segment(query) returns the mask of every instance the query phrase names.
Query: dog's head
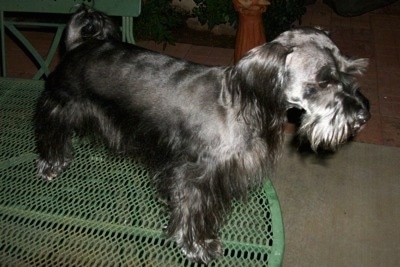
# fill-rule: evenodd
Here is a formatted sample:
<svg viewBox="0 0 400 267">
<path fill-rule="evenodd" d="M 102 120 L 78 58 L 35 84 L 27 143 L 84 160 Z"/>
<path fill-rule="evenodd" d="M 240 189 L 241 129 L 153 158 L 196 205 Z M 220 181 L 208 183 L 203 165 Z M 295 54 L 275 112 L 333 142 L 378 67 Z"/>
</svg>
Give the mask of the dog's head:
<svg viewBox="0 0 400 267">
<path fill-rule="evenodd" d="M 370 117 L 368 100 L 362 95 L 357 84 L 355 75 L 363 73 L 368 65 L 368 59 L 353 59 L 343 56 L 324 30 L 313 28 L 298 28 L 284 33 L 273 41 L 292 48 L 292 52 L 288 54 L 286 60 L 287 82 L 285 91 L 288 107 L 295 107 L 305 111 L 302 120 L 299 131 L 302 136 L 306 136 L 314 150 L 321 146 L 333 150 L 359 132 L 362 127 Z"/>
<path fill-rule="evenodd" d="M 103 13 L 87 7 L 85 5 L 81 5 L 71 18 L 67 26 L 65 43 L 67 52 L 78 46 L 82 43 L 88 40 L 93 39 L 100 40 L 119 39 L 119 30 L 115 23 L 107 15 Z"/>
</svg>

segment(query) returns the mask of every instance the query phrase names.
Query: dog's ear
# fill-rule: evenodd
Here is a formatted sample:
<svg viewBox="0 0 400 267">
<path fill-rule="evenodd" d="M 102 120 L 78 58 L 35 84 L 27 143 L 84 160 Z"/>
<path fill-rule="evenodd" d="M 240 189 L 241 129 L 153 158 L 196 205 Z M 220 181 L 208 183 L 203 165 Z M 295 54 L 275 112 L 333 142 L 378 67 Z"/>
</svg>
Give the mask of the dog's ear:
<svg viewBox="0 0 400 267">
<path fill-rule="evenodd" d="M 254 48 L 245 54 L 234 67 L 234 70 L 237 76 L 243 85 L 248 88 L 268 88 L 268 86 L 276 87 L 276 82 L 284 82 L 280 80 L 285 72 L 285 68 L 286 56 L 291 50 L 276 42 L 271 42 Z"/>
<path fill-rule="evenodd" d="M 337 47 L 333 47 L 335 48 L 325 48 L 327 52 L 331 54 L 336 61 L 338 67 L 341 72 L 351 75 L 363 74 L 366 70 L 370 61 L 366 58 L 354 58 L 348 57 L 342 54 Z"/>
<path fill-rule="evenodd" d="M 363 58 L 355 59 L 345 58 L 343 61 L 343 69 L 342 71 L 344 72 L 352 75 L 361 74 L 365 73 L 369 63 L 369 61 L 367 58 Z"/>
</svg>

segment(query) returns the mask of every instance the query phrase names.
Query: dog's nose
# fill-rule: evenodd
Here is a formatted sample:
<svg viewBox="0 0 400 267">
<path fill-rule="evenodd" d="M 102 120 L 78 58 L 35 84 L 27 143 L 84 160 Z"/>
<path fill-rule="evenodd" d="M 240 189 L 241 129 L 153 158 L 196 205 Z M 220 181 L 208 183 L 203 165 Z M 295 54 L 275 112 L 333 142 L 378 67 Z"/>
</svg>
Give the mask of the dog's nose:
<svg viewBox="0 0 400 267">
<path fill-rule="evenodd" d="M 361 109 L 357 114 L 357 121 L 360 125 L 364 125 L 370 118 L 371 117 L 370 113 L 366 110 L 365 109 Z"/>
<path fill-rule="evenodd" d="M 361 109 L 358 113 L 357 112 L 356 119 L 352 128 L 353 134 L 354 135 L 361 130 L 362 126 L 369 120 L 371 115 L 370 114 L 367 110 Z"/>
</svg>

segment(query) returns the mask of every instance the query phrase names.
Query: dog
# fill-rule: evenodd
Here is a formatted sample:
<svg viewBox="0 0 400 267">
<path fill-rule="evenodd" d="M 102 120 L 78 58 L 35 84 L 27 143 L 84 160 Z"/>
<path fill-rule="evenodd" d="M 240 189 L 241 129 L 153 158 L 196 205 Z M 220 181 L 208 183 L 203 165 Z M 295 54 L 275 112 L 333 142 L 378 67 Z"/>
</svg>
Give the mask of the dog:
<svg viewBox="0 0 400 267">
<path fill-rule="evenodd" d="M 208 263 L 222 255 L 222 245 L 217 233 L 231 209 L 232 200 L 245 200 L 250 191 L 261 186 L 279 158 L 283 138 L 287 109 L 296 108 L 304 111 L 298 133 L 308 139 L 313 150 L 321 148 L 335 150 L 361 130 L 370 117 L 368 101 L 361 93 L 355 77 L 364 72 L 368 63 L 368 59 L 354 59 L 343 56 L 324 30 L 316 28 L 296 28 L 282 34 L 273 41 L 252 49 L 234 65 L 219 67 L 206 66 L 167 56 L 119 41 L 118 29 L 104 13 L 83 7 L 73 15 L 67 27 L 66 42 L 66 54 L 46 82 L 44 90 L 38 100 L 34 116 L 34 127 L 38 159 L 36 164 L 39 176 L 50 182 L 69 166 L 73 159 L 72 135 L 77 132 L 101 137 L 109 148 L 117 153 L 141 157 L 152 171 L 152 180 L 162 200 L 169 205 L 169 221 L 165 229 L 167 237 L 174 238 L 179 248 L 191 261 Z"/>
</svg>

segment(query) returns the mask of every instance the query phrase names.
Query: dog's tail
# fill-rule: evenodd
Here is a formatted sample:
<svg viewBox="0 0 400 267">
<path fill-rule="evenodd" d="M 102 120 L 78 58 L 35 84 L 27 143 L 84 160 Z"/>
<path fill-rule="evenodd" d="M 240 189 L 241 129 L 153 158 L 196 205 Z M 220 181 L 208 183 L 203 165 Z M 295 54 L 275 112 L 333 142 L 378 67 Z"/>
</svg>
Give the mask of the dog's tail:
<svg viewBox="0 0 400 267">
<path fill-rule="evenodd" d="M 93 39 L 102 40 L 119 39 L 119 29 L 107 15 L 103 13 L 87 7 L 82 5 L 75 13 L 70 20 L 67 26 L 67 30 L 65 42 L 67 52 L 70 51 L 84 42 Z"/>
</svg>

